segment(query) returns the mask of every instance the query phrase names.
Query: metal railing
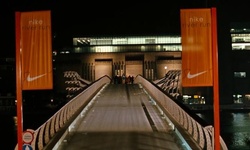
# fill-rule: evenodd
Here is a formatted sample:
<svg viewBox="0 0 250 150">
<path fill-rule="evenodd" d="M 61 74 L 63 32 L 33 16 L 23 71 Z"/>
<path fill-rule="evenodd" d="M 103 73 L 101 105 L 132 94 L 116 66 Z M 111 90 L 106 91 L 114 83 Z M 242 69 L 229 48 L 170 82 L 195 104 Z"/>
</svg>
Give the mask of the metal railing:
<svg viewBox="0 0 250 150">
<path fill-rule="evenodd" d="M 32 148 L 35 150 L 49 150 L 53 149 L 58 142 L 63 137 L 69 132 L 71 124 L 74 123 L 77 117 L 85 107 L 87 107 L 89 102 L 100 89 L 106 84 L 111 82 L 111 79 L 107 76 L 105 76 L 89 85 L 85 90 L 78 95 L 72 99 L 43 124 L 39 128 L 34 131 L 33 136 L 33 140 L 31 143 Z M 200 149 L 208 150 L 213 149 L 213 126 L 203 126 L 193 118 L 174 101 L 168 96 L 158 87 L 151 82 L 139 75 L 136 77 L 134 82 L 142 85 L 144 89 L 150 94 L 160 108 L 162 114 L 168 117 L 169 121 L 174 122 L 172 125 L 175 129 L 176 133 L 180 134 L 180 128 L 186 131 L 191 139 L 195 142 L 197 147 L 200 147 Z M 227 147 L 222 138 L 220 141 L 222 150 L 227 150 Z"/>
<path fill-rule="evenodd" d="M 163 114 L 164 113 L 169 115 L 166 116 L 171 116 L 171 120 L 176 126 L 175 128 L 178 130 L 178 128 L 185 131 L 200 148 L 200 149 L 209 150 L 213 150 L 214 147 L 213 142 L 213 133 L 214 127 L 210 125 L 206 126 L 203 126 L 197 121 L 192 117 L 174 101 L 167 95 L 158 87 L 151 82 L 139 75 L 136 77 L 134 82 L 137 83 L 141 84 L 146 91 L 151 95 L 157 104 L 161 109 Z M 228 149 L 223 139 L 220 137 L 221 150 L 226 150 Z"/>
<path fill-rule="evenodd" d="M 89 87 L 88 87 L 78 95 L 72 99 L 43 124 L 37 129 L 33 131 L 29 130 L 33 132 L 33 141 L 29 144 L 32 146 L 33 150 L 47 150 L 45 149 L 51 150 L 57 142 L 60 137 L 66 132 L 67 132 L 69 126 L 75 119 L 78 115 L 81 110 L 87 105 L 89 101 L 96 93 L 100 89 L 106 84 L 111 82 L 111 78 L 107 76 L 103 76 L 103 77 L 89 85 Z M 18 149 L 18 145 L 16 145 L 15 149 Z"/>
</svg>

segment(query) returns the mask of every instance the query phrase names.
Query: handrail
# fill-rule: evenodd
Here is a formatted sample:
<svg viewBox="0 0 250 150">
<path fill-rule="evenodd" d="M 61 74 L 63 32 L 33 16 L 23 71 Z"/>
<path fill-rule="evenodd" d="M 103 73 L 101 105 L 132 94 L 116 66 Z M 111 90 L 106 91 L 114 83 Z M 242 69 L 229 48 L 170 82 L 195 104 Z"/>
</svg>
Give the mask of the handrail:
<svg viewBox="0 0 250 150">
<path fill-rule="evenodd" d="M 56 139 L 64 133 L 77 116 L 81 110 L 81 109 L 85 107 L 89 101 L 96 93 L 102 87 L 107 83 L 111 83 L 111 78 L 107 76 L 103 76 L 103 77 L 89 85 L 87 88 L 78 95 L 72 99 L 43 124 L 40 127 L 34 131 L 33 136 L 33 140 L 31 144 L 33 150 L 44 150 L 48 149 L 51 150 L 52 148 L 56 143 Z M 17 149 L 19 145 L 16 145 L 15 149 Z M 57 133 L 62 133 L 60 134 L 55 134 Z"/>
<path fill-rule="evenodd" d="M 143 88 L 147 90 L 152 97 L 153 97 L 157 104 L 161 107 L 162 111 L 163 111 L 168 114 L 173 118 L 171 118 L 175 123 L 175 125 L 179 124 L 178 128 L 180 128 L 188 133 L 189 137 L 191 137 L 194 142 L 202 149 L 208 150 L 213 149 L 213 133 L 214 127 L 212 126 L 203 126 L 197 121 L 192 117 L 173 100 L 155 85 L 151 82 L 144 78 L 140 75 L 138 75 L 137 77 L 136 75 L 134 82 L 142 84 Z M 223 139 L 220 136 L 220 141 L 222 150 L 226 150 L 228 149 Z"/>
<path fill-rule="evenodd" d="M 59 139 L 63 136 L 65 132 L 69 132 L 69 127 L 75 119 L 80 113 L 80 112 L 88 103 L 91 99 L 106 83 L 110 83 L 111 79 L 107 76 L 103 76 L 103 77 L 89 85 L 87 88 L 78 95 L 72 99 L 43 124 L 39 128 L 34 131 L 33 140 L 31 145 L 34 150 L 51 150 L 56 144 Z M 211 150 L 213 149 L 213 126 L 209 125 L 207 126 L 203 126 L 196 120 L 192 117 L 173 100 L 165 93 L 153 83 L 144 78 L 140 75 L 135 77 L 134 83 L 140 83 L 147 92 L 153 97 L 157 104 L 165 114 L 169 114 L 166 116 L 171 116 L 169 119 L 175 124 L 174 128 L 179 130 L 180 128 L 188 133 L 188 136 L 195 142 L 197 147 L 200 147 L 200 149 Z M 227 150 L 227 147 L 222 138 L 220 136 L 220 141 L 222 150 Z M 17 150 L 17 144 L 15 148 Z"/>
</svg>

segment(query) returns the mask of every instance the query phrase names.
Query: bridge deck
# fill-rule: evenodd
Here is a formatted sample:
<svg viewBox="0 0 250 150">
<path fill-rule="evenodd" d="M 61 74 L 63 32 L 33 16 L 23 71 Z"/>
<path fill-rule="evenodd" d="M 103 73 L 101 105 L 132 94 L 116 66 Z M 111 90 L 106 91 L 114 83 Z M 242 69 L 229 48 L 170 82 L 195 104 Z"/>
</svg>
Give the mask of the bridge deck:
<svg viewBox="0 0 250 150">
<path fill-rule="evenodd" d="M 158 110 L 151 104 L 148 96 L 138 84 L 109 84 L 97 97 L 88 112 L 80 121 L 75 131 L 66 136 L 59 148 L 59 150 L 100 150 L 132 150 L 139 149 L 156 150 L 160 149 L 171 150 L 175 150 L 182 149 L 178 143 L 178 141 L 173 134 L 171 128 L 164 119 L 162 119 Z"/>
</svg>

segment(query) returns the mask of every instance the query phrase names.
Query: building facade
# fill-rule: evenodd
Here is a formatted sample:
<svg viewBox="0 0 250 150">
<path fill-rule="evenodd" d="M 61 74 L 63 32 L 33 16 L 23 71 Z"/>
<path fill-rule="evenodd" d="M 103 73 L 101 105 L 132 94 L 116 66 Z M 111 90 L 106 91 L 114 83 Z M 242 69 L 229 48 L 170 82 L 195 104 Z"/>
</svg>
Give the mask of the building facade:
<svg viewBox="0 0 250 150">
<path fill-rule="evenodd" d="M 145 77 L 150 80 L 158 79 L 164 77 L 166 73 L 170 70 L 174 70 L 176 69 L 181 70 L 181 40 L 180 36 L 172 35 L 174 36 L 145 36 L 111 37 L 93 37 L 73 38 L 73 49 L 64 49 L 58 53 L 56 61 L 59 63 L 63 62 L 64 65 L 56 68 L 61 71 L 72 70 L 77 71 L 85 80 L 93 81 L 99 78 L 104 75 L 107 75 L 113 78 L 116 76 L 135 76 L 139 74 Z"/>
<path fill-rule="evenodd" d="M 250 57 L 250 23 L 239 23 L 235 22 L 237 23 L 231 23 L 231 27 L 230 31 L 231 39 L 232 53 L 231 57 L 232 61 L 231 63 L 232 69 L 231 77 L 232 75 L 233 86 L 232 91 L 233 89 L 233 102 L 236 103 L 243 103 L 247 105 L 250 105 Z"/>
<path fill-rule="evenodd" d="M 62 72 L 68 70 L 72 70 L 77 71 L 85 80 L 93 81 L 104 75 L 108 75 L 112 78 L 116 76 L 135 76 L 139 74 L 152 81 L 163 77 L 169 70 L 181 70 L 182 67 L 181 56 L 182 49 L 181 44 L 181 39 L 180 35 L 172 35 L 170 36 L 133 36 L 111 37 L 79 37 L 73 38 L 73 48 L 66 48 L 57 53 L 57 59 L 55 64 L 59 64 L 63 63 L 64 65 L 57 67 L 57 72 Z M 232 87 L 229 87 L 232 94 L 232 99 L 223 100 L 222 103 L 228 104 L 235 103 L 241 103 L 246 102 L 250 94 L 250 77 L 248 77 L 250 65 L 248 58 L 250 54 L 250 31 L 245 24 L 240 23 L 240 25 L 233 23 L 230 29 L 231 42 L 231 58 L 232 62 L 230 62 L 231 72 L 227 72 L 228 77 L 233 79 Z M 198 97 L 209 99 L 207 103 L 212 104 L 213 95 L 213 91 L 211 87 L 189 88 L 184 89 L 179 86 L 179 92 L 193 100 Z"/>
</svg>

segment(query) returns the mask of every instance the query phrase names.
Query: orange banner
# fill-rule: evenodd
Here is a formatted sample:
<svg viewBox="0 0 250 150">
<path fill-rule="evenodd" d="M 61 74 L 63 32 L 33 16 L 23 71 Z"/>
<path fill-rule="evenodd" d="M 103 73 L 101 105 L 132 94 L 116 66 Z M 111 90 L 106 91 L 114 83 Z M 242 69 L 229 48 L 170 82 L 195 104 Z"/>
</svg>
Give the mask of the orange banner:
<svg viewBox="0 0 250 150">
<path fill-rule="evenodd" d="M 181 23 L 182 57 L 182 86 L 185 87 L 211 86 L 213 86 L 213 79 L 212 56 L 212 40 L 211 17 L 211 9 L 181 9 L 180 12 Z"/>
<path fill-rule="evenodd" d="M 21 51 L 22 73 L 22 89 L 25 90 L 51 89 L 53 88 L 53 79 L 52 56 L 52 45 L 51 22 L 51 11 L 46 11 L 23 12 L 20 13 L 21 17 L 20 16 L 21 36 Z"/>
</svg>

